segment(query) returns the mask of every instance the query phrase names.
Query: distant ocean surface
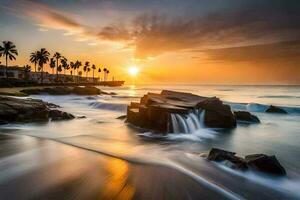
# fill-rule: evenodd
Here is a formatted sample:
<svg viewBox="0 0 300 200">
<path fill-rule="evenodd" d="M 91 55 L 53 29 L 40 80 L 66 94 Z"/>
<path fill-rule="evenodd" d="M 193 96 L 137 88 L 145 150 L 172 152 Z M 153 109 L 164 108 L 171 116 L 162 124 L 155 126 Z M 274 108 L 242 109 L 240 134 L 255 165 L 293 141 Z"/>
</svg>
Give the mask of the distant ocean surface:
<svg viewBox="0 0 300 200">
<path fill-rule="evenodd" d="M 114 156 L 126 160 L 148 164 L 163 165 L 173 168 L 193 178 L 201 184 L 207 185 L 227 197 L 236 198 L 255 199 L 260 193 L 269 199 L 300 199 L 300 96 L 300 86 L 246 86 L 192 85 L 149 85 L 147 86 L 127 86 L 116 88 L 99 87 L 105 91 L 118 93 L 116 96 L 105 95 L 101 96 L 77 96 L 73 95 L 63 96 L 34 95 L 30 98 L 37 98 L 60 105 L 62 109 L 78 116 L 86 116 L 86 119 L 77 119 L 69 121 L 41 124 L 37 123 L 25 124 L 14 124 L 2 126 L 0 131 L 4 133 L 27 135 L 50 139 Z M 149 92 L 159 93 L 163 89 L 194 93 L 198 95 L 211 97 L 216 96 L 231 106 L 233 110 L 248 110 L 259 117 L 261 124 L 240 124 L 232 130 L 212 129 L 204 128 L 188 134 L 170 134 L 166 136 L 155 135 L 150 132 L 127 124 L 122 120 L 116 118 L 126 113 L 127 105 L 132 101 L 139 101 L 140 97 Z M 230 169 L 221 164 L 209 162 L 199 156 L 200 153 L 209 151 L 212 146 L 236 152 L 240 155 L 259 153 L 275 155 L 285 168 L 287 172 L 287 177 L 278 178 L 251 172 L 241 173 Z M 288 115 L 264 113 L 269 105 L 276 105 L 288 111 Z"/>
</svg>

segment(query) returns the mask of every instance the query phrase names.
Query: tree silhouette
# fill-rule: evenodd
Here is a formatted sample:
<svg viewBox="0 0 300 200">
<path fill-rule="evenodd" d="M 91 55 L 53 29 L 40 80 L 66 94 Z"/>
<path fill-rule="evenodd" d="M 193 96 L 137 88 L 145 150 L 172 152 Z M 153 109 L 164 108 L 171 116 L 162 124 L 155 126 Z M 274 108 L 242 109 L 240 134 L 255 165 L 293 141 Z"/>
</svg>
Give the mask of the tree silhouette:
<svg viewBox="0 0 300 200">
<path fill-rule="evenodd" d="M 32 52 L 30 56 L 30 62 L 34 64 L 35 68 L 35 73 L 37 71 L 36 67 L 38 60 L 37 55 L 37 51 L 33 52 Z"/>
<path fill-rule="evenodd" d="M 50 60 L 50 64 L 49 65 L 52 70 L 52 74 L 54 74 L 54 70 L 56 66 L 56 62 L 54 58 L 51 58 Z"/>
<path fill-rule="evenodd" d="M 93 63 L 92 67 L 92 71 L 93 75 L 92 73 L 93 79 L 93 83 L 94 81 L 94 71 L 96 68 L 96 67 Z"/>
<path fill-rule="evenodd" d="M 25 65 L 23 66 L 24 74 L 24 79 L 27 80 L 29 79 L 29 74 L 31 70 L 31 66 L 27 65 Z"/>
<path fill-rule="evenodd" d="M 43 70 L 44 64 L 46 64 L 49 60 L 50 53 L 44 48 L 43 48 L 39 51 L 37 51 L 38 64 L 40 69 L 41 69 L 41 82 L 43 85 Z"/>
<path fill-rule="evenodd" d="M 8 63 L 8 59 L 11 60 L 16 60 L 16 58 L 15 56 L 19 55 L 18 54 L 18 52 L 15 45 L 10 41 L 3 41 L 3 46 L 0 46 L 0 57 L 5 57 L 6 65 L 6 76 L 7 78 Z"/>
<path fill-rule="evenodd" d="M 61 58 L 62 57 L 60 53 L 59 52 L 55 52 L 55 55 L 54 53 L 53 58 L 57 59 L 56 60 L 56 75 L 58 79 L 58 71 L 59 61 Z"/>
<path fill-rule="evenodd" d="M 101 69 L 100 67 L 98 70 L 98 78 L 100 82 L 100 77 Z"/>
</svg>

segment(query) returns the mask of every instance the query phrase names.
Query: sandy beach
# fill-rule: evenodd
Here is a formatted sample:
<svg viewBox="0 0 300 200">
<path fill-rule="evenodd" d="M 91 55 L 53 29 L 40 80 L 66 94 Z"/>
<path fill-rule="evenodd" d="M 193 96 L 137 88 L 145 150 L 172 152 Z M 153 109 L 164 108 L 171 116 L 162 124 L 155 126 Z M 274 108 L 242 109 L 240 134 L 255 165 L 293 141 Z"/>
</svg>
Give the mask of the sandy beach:
<svg viewBox="0 0 300 200">
<path fill-rule="evenodd" d="M 0 134 L 0 168 L 1 172 L 0 181 L 1 199 L 189 199 L 210 198 L 223 199 L 224 197 L 212 192 L 196 183 L 194 180 L 172 169 L 161 167 L 149 166 L 131 163 L 123 160 L 110 157 L 62 144 L 53 141 L 26 136 Z"/>
</svg>

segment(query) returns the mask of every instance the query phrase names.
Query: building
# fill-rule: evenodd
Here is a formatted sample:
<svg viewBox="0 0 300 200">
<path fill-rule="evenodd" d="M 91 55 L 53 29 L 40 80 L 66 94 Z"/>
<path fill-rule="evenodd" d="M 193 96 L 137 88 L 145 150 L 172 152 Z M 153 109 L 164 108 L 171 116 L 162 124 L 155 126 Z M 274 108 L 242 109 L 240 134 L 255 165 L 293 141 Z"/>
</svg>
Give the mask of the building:
<svg viewBox="0 0 300 200">
<path fill-rule="evenodd" d="M 6 72 L 6 66 L 2 65 L 0 65 L 0 78 L 4 78 L 17 79 L 24 79 L 25 75 L 25 71 L 23 67 L 13 66 L 9 66 Z"/>
</svg>

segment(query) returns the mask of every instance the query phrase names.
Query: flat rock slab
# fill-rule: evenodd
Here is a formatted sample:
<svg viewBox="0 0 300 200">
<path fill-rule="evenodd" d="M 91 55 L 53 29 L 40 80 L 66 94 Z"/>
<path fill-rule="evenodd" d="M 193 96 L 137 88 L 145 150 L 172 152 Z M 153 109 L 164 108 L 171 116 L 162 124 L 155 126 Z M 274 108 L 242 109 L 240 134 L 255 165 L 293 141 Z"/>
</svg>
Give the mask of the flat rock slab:
<svg viewBox="0 0 300 200">
<path fill-rule="evenodd" d="M 1 124 L 13 122 L 27 122 L 46 121 L 51 119 L 54 120 L 60 120 L 73 119 L 74 117 L 72 114 L 57 110 L 58 106 L 54 104 L 46 102 L 36 99 L 22 99 L 4 96 L 0 96 L 0 120 Z"/>
<path fill-rule="evenodd" d="M 236 120 L 233 114 L 229 105 L 225 105 L 221 100 L 215 97 L 204 97 L 189 93 L 172 91 L 167 90 L 163 90 L 160 94 L 154 93 L 149 93 L 143 96 L 140 100 L 140 102 L 133 102 L 128 106 L 127 111 L 127 121 L 132 124 L 140 127 L 154 130 L 165 133 L 172 132 L 171 119 L 171 114 L 180 114 L 185 115 L 189 114 L 192 110 L 197 109 L 205 110 L 205 125 L 209 127 L 224 128 L 231 128 L 236 126 Z"/>
</svg>

